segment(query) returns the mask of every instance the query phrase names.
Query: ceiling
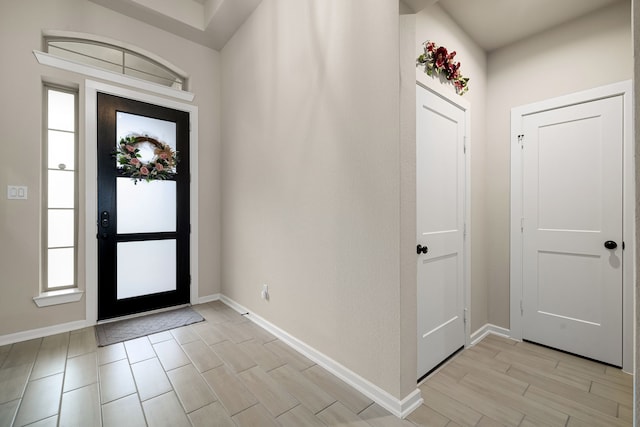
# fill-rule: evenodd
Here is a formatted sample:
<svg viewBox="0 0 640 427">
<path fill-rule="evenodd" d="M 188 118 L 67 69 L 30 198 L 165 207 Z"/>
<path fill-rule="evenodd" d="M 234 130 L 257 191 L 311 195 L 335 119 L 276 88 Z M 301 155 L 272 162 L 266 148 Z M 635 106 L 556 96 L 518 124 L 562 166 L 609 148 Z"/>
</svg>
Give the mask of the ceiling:
<svg viewBox="0 0 640 427">
<path fill-rule="evenodd" d="M 491 51 L 528 37 L 564 23 L 593 11 L 618 2 L 621 0 L 439 0 L 438 3 L 467 34 L 486 51 Z"/>
<path fill-rule="evenodd" d="M 252 13 L 262 0 L 89 0 L 105 7 L 182 37 L 213 49 L 220 50 L 237 30 Z"/>
<path fill-rule="evenodd" d="M 569 21 L 583 15 L 614 3 L 627 0 L 401 0 L 415 13 L 437 2 L 462 29 L 486 51 L 491 51 Z M 211 48 L 220 50 L 263 0 L 89 0 L 98 4 Z"/>
</svg>

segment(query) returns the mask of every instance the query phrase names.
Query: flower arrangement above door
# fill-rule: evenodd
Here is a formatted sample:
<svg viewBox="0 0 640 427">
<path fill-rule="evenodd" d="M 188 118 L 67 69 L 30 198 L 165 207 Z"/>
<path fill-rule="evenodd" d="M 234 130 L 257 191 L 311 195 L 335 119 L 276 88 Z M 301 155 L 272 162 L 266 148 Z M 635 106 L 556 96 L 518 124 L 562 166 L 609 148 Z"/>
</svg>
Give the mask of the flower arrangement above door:
<svg viewBox="0 0 640 427">
<path fill-rule="evenodd" d="M 424 66 L 424 72 L 430 76 L 438 76 L 443 80 L 453 84 L 458 94 L 462 95 L 469 90 L 468 84 L 469 78 L 463 76 L 460 70 L 461 63 L 454 61 L 456 55 L 456 51 L 449 52 L 444 46 L 439 46 L 430 40 L 423 43 L 424 53 L 418 56 L 416 60 L 416 66 Z"/>
</svg>

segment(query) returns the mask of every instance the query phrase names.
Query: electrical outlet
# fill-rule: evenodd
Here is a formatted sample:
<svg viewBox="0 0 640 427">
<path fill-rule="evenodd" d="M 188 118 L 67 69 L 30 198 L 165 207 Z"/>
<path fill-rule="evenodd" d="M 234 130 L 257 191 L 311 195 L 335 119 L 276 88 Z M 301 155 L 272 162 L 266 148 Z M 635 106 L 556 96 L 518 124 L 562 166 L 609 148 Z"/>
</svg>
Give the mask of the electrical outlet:
<svg viewBox="0 0 640 427">
<path fill-rule="evenodd" d="M 269 299 L 269 293 L 268 286 L 267 284 L 263 284 L 263 287 L 261 293 L 261 298 L 264 300 L 268 301 Z"/>
</svg>

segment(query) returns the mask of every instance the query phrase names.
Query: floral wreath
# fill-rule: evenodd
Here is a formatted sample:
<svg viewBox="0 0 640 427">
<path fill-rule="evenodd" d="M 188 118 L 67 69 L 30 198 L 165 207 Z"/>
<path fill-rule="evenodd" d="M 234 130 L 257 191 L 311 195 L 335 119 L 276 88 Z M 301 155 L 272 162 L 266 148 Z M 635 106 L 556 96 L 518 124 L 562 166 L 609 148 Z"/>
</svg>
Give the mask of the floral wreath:
<svg viewBox="0 0 640 427">
<path fill-rule="evenodd" d="M 155 139 L 145 136 L 138 136 L 130 135 L 121 139 L 114 154 L 118 164 L 122 166 L 122 170 L 124 174 L 130 176 L 135 182 L 144 180 L 148 182 L 154 180 L 165 180 L 175 175 L 175 168 L 179 160 L 176 152 L 167 144 L 162 143 Z M 154 146 L 154 156 L 150 162 L 141 162 L 141 157 L 140 150 L 137 145 L 144 142 L 148 142 Z"/>
<path fill-rule="evenodd" d="M 453 50 L 450 54 L 444 46 L 437 46 L 433 41 L 427 41 L 423 43 L 424 49 L 424 53 L 419 56 L 416 60 L 416 66 L 424 65 L 424 72 L 431 77 L 434 73 L 437 75 L 442 75 L 448 80 L 452 82 L 455 87 L 457 94 L 462 95 L 469 90 L 468 85 L 469 78 L 463 77 L 460 71 L 461 62 L 454 62 L 455 52 Z"/>
</svg>

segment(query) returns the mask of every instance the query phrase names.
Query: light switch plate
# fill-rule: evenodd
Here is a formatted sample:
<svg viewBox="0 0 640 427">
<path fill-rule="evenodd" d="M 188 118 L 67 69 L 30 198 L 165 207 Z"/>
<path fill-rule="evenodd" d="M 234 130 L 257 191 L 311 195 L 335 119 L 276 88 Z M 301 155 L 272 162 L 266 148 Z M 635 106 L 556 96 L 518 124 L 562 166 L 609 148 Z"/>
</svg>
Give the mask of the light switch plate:
<svg viewBox="0 0 640 427">
<path fill-rule="evenodd" d="M 28 186 L 23 186 L 7 185 L 7 199 L 14 200 L 26 200 L 28 197 Z"/>
</svg>

